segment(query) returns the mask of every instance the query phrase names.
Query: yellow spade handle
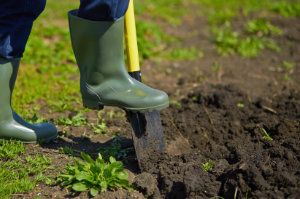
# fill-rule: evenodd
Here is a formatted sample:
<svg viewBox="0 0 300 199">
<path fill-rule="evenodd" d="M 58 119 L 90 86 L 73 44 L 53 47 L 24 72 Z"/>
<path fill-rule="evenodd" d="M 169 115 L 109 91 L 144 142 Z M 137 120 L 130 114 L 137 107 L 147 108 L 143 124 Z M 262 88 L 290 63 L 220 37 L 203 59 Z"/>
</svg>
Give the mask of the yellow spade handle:
<svg viewBox="0 0 300 199">
<path fill-rule="evenodd" d="M 128 72 L 131 72 L 140 71 L 139 59 L 137 42 L 136 31 L 135 18 L 134 13 L 134 9 L 133 0 L 130 0 L 129 4 L 128 9 L 125 15 L 125 36 L 126 46 L 128 65 Z"/>
</svg>

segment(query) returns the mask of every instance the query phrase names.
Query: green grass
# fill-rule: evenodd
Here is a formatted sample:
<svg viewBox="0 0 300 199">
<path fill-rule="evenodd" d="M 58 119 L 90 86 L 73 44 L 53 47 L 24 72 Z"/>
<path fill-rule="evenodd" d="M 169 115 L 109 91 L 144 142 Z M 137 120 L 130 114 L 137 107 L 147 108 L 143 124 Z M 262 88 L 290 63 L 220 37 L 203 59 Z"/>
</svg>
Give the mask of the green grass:
<svg viewBox="0 0 300 199">
<path fill-rule="evenodd" d="M 19 193 L 23 193 L 30 192 L 39 182 L 43 181 L 48 182 L 52 176 L 45 176 L 44 173 L 47 169 L 50 169 L 51 160 L 45 156 L 35 155 L 34 156 L 28 155 L 25 156 L 26 150 L 24 145 L 20 142 L 5 141 L 0 143 L 0 198 L 11 198 L 12 194 Z"/>
<path fill-rule="evenodd" d="M 197 1 L 199 0 L 194 0 L 194 3 L 200 5 L 202 9 L 201 8 L 199 12 L 200 16 L 208 16 L 208 21 L 212 24 L 223 24 L 228 21 L 234 17 L 248 16 L 253 13 L 263 15 L 278 14 L 285 17 L 292 17 L 300 15 L 300 1 L 284 0 L 263 0 L 259 1 L 255 0 L 245 0 L 241 1 L 239 0 L 230 0 L 226 1 L 218 0 L 205 0 Z"/>
<path fill-rule="evenodd" d="M 189 48 L 179 47 L 162 52 L 161 55 L 162 57 L 167 59 L 170 60 L 176 61 L 177 60 L 195 60 L 199 59 L 204 56 L 203 50 L 197 49 L 193 46 Z"/>
<path fill-rule="evenodd" d="M 135 1 L 135 12 L 140 15 L 150 15 L 150 16 L 158 19 L 162 19 L 174 25 L 178 25 L 181 24 L 181 17 L 185 16 L 190 11 L 188 7 L 188 1 L 176 0 L 141 0 L 139 1 Z"/>
</svg>

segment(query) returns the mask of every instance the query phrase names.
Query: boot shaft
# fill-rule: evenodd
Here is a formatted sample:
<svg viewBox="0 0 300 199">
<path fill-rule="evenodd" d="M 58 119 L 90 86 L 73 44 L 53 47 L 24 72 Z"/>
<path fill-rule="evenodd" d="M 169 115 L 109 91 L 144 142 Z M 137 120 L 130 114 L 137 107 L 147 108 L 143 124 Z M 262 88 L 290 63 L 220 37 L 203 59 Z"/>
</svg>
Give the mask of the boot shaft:
<svg viewBox="0 0 300 199">
<path fill-rule="evenodd" d="M 12 115 L 11 104 L 11 98 L 13 90 L 17 75 L 20 59 L 13 59 L 9 60 L 0 58 L 0 121 L 9 119 Z"/>
<path fill-rule="evenodd" d="M 124 21 L 123 17 L 115 21 L 93 21 L 84 19 L 77 17 L 77 10 L 73 10 L 69 12 L 69 21 L 71 38 L 73 50 L 80 70 L 81 78 L 85 80 L 90 85 L 99 85 L 106 79 L 113 75 L 114 77 L 127 72 L 124 65 L 123 48 L 123 41 Z M 122 73 L 118 73 L 119 70 Z M 120 76 L 119 78 L 124 78 Z"/>
</svg>

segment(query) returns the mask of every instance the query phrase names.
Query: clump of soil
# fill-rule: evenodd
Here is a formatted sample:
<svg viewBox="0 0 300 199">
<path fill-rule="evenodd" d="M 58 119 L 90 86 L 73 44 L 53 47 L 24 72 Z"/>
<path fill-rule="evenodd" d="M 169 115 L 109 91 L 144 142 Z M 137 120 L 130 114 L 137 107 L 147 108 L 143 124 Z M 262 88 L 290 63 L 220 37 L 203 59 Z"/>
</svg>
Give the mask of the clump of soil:
<svg viewBox="0 0 300 199">
<path fill-rule="evenodd" d="M 191 91 L 181 102 L 182 106 L 178 108 L 174 106 L 162 112 L 164 130 L 168 145 L 176 155 L 170 155 L 155 161 L 156 155 L 152 156 L 148 172 L 157 176 L 158 187 L 163 197 L 168 198 L 206 198 L 218 196 L 232 199 L 235 195 L 239 198 L 291 198 L 297 198 L 300 194 L 300 142 L 300 93 L 293 91 L 282 91 L 280 96 L 276 96 L 272 99 L 252 99 L 234 85 L 204 85 Z M 203 164 L 209 161 L 214 164 L 212 170 L 204 171 Z M 181 154 L 176 154 L 176 148 L 180 148 Z"/>
</svg>

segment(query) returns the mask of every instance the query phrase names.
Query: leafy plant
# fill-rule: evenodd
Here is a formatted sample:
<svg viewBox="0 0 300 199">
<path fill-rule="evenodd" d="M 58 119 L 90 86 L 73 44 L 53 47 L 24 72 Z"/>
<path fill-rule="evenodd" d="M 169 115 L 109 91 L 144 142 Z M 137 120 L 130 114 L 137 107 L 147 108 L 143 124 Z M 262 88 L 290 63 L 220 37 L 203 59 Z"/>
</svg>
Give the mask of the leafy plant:
<svg viewBox="0 0 300 199">
<path fill-rule="evenodd" d="M 262 18 L 257 19 L 253 20 L 247 22 L 246 25 L 246 31 L 251 34 L 259 34 L 268 35 L 272 33 L 278 35 L 282 33 L 282 32 L 279 27 L 274 26 L 268 21 Z"/>
<path fill-rule="evenodd" d="M 256 57 L 259 53 L 261 51 L 266 48 L 274 50 L 278 52 L 280 51 L 280 47 L 275 44 L 274 40 L 263 37 L 254 36 L 252 37 L 248 37 L 240 42 L 237 48 L 237 52 L 241 55 L 245 57 Z"/>
<path fill-rule="evenodd" d="M 99 123 L 99 118 L 97 118 L 97 123 L 96 125 L 93 123 L 90 124 L 93 129 L 94 133 L 97 134 L 103 133 L 106 128 L 107 128 L 107 124 L 105 123 L 105 119 L 101 119 L 101 123 Z"/>
<path fill-rule="evenodd" d="M 238 32 L 232 31 L 231 27 L 228 23 L 224 29 L 221 29 L 217 28 L 213 30 L 216 36 L 215 41 L 216 47 L 217 45 L 217 50 L 219 54 L 224 56 L 232 54 L 234 54 L 239 41 L 238 38 L 239 35 Z"/>
<path fill-rule="evenodd" d="M 72 126 L 70 125 L 75 126 L 82 126 L 87 124 L 87 122 L 86 118 L 84 118 L 82 113 L 79 112 L 79 113 L 74 116 L 70 118 L 61 117 L 61 118 L 55 120 L 55 123 L 59 125 Z"/>
<path fill-rule="evenodd" d="M 80 192 L 90 190 L 90 195 L 95 196 L 101 191 L 105 191 L 108 189 L 112 190 L 119 187 L 130 189 L 133 187 L 129 184 L 128 177 L 128 173 L 124 170 L 122 162 L 116 160 L 112 157 L 109 158 L 109 162 L 107 164 L 104 160 L 99 152 L 97 159 L 93 160 L 90 156 L 84 153 L 81 153 L 81 157 L 86 161 L 84 162 L 80 161 L 75 158 L 75 165 L 69 164 L 65 167 L 66 171 L 61 173 L 57 178 L 57 182 L 66 187 L 71 188 L 75 191 Z"/>
<path fill-rule="evenodd" d="M 215 165 L 215 161 L 210 160 L 202 164 L 203 168 L 206 172 L 208 172 L 212 170 L 214 165 Z"/>
</svg>

